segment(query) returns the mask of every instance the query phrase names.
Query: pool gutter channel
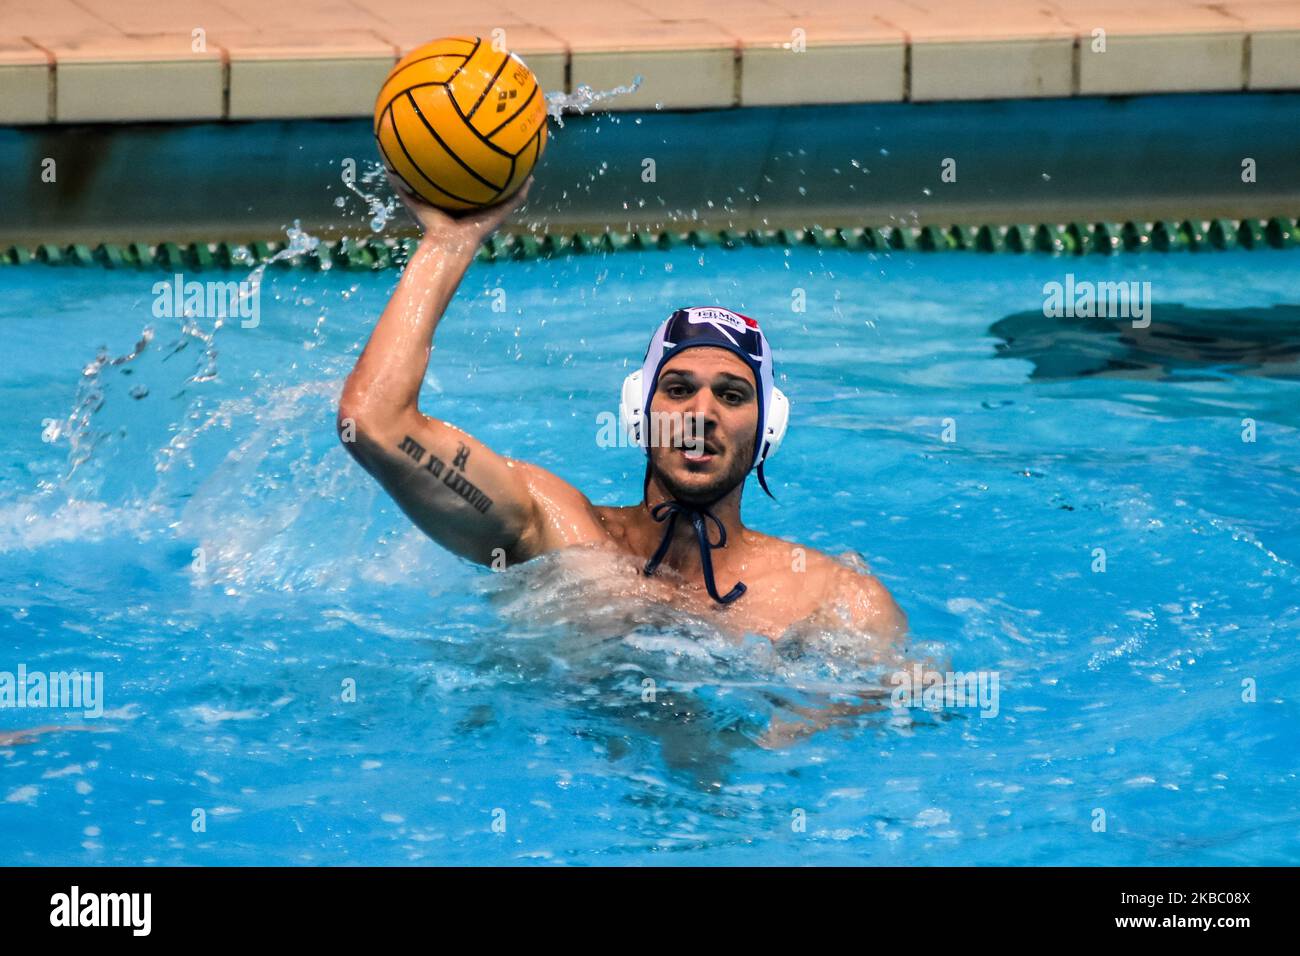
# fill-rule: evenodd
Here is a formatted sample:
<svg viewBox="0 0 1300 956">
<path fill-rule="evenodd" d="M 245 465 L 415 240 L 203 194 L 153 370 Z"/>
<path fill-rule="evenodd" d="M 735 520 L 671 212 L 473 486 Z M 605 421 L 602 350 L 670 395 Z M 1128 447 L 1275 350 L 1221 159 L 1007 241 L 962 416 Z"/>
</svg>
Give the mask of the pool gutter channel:
<svg viewBox="0 0 1300 956">
<path fill-rule="evenodd" d="M 915 252 L 1039 253 L 1057 256 L 1159 252 L 1285 249 L 1300 244 L 1300 220 L 1294 217 L 1138 222 L 1077 222 L 1033 225 L 812 227 L 807 229 L 577 232 L 557 234 L 503 233 L 487 239 L 476 254 L 477 261 L 549 259 L 572 255 L 682 248 L 810 247 L 880 253 Z M 415 245 L 416 238 L 347 238 L 319 247 L 326 251 L 275 258 L 287 248 L 286 242 L 225 243 L 112 243 L 0 247 L 0 266 L 35 264 L 179 272 L 240 269 L 269 264 L 275 267 L 375 271 L 403 265 Z"/>
</svg>

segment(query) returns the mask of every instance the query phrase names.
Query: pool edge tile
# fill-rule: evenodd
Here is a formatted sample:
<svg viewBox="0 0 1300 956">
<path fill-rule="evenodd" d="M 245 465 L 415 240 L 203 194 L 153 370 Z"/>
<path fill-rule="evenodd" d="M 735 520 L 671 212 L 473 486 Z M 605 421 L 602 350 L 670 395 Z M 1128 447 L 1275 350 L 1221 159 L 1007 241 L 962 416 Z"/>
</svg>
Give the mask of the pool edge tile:
<svg viewBox="0 0 1300 956">
<path fill-rule="evenodd" d="M 143 37 L 107 37 L 80 35 L 69 37 L 32 37 L 33 41 L 55 56 L 55 122 L 126 122 L 219 120 L 223 118 L 226 80 L 224 54 L 215 44 L 193 50 L 194 38 L 180 34 Z"/>
<path fill-rule="evenodd" d="M 982 41 L 936 41 L 914 42 L 911 48 L 910 99 L 915 102 L 950 100 L 982 100 L 1065 97 L 1074 93 L 1073 72 L 1074 37 L 1068 36 L 1045 36 Z"/>
<path fill-rule="evenodd" d="M 1176 34 L 1108 34 L 1104 52 L 1093 52 L 1087 42 L 1081 42 L 1079 57 L 1079 94 L 1084 96 L 1129 95 L 1182 92 L 1240 91 L 1245 85 L 1246 34 L 1244 29 Z"/>
<path fill-rule="evenodd" d="M 1250 40 L 1250 64 L 1247 85 L 1250 90 L 1289 90 L 1300 89 L 1300 30 L 1256 32 L 1252 34 Z"/>
<path fill-rule="evenodd" d="M 376 91 L 398 59 L 396 46 L 368 31 L 327 31 L 316 34 L 299 36 L 288 42 L 277 42 L 258 34 L 234 32 L 216 34 L 213 39 L 225 52 L 229 68 L 226 118 L 230 120 L 353 117 L 370 115 Z"/>
<path fill-rule="evenodd" d="M 635 76 L 642 76 L 642 84 L 636 91 L 613 98 L 602 105 L 612 111 L 655 109 L 657 103 L 666 109 L 723 108 L 736 106 L 736 50 L 730 46 L 713 49 L 658 49 L 630 51 L 573 51 L 571 62 L 571 83 L 573 90 L 584 84 L 596 90 L 606 90 L 631 83 Z"/>
<path fill-rule="evenodd" d="M 48 52 L 28 42 L 20 40 L 0 40 L 0 125 L 31 125 L 49 123 L 52 109 L 54 59 Z"/>
<path fill-rule="evenodd" d="M 907 45 L 900 40 L 871 43 L 819 44 L 799 53 L 766 45 L 743 45 L 741 52 L 739 106 L 773 106 L 844 103 L 901 102 L 905 96 Z"/>
</svg>

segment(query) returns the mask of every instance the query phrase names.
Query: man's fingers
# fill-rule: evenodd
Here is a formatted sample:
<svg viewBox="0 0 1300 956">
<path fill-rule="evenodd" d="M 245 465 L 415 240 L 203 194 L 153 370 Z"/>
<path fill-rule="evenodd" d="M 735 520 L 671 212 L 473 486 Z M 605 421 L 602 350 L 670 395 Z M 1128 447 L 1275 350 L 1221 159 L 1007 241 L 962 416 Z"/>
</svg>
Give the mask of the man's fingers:
<svg viewBox="0 0 1300 956">
<path fill-rule="evenodd" d="M 496 229 L 516 210 L 524 203 L 532 182 L 531 176 L 516 193 L 506 199 L 475 212 L 467 218 L 477 224 L 479 228 L 484 230 L 485 235 Z"/>
<path fill-rule="evenodd" d="M 530 175 L 523 185 L 518 191 L 513 198 L 511 205 L 512 210 L 517 208 L 525 202 L 534 181 L 534 177 Z"/>
<path fill-rule="evenodd" d="M 492 207 L 488 207 L 484 211 L 497 215 L 502 219 L 517 209 L 525 202 L 534 178 L 530 176 L 520 188 L 512 196 Z"/>
<path fill-rule="evenodd" d="M 454 214 L 438 209 L 416 194 L 404 180 L 390 170 L 385 169 L 386 176 L 393 189 L 407 209 L 428 234 L 431 229 L 445 236 L 461 233 L 478 241 L 494 230 L 513 212 L 525 202 L 533 181 L 532 176 L 510 197 L 493 205 Z"/>
<path fill-rule="evenodd" d="M 412 191 L 408 185 L 403 180 L 390 170 L 385 169 L 385 173 L 387 178 L 394 191 L 400 195 L 413 195 Z"/>
</svg>

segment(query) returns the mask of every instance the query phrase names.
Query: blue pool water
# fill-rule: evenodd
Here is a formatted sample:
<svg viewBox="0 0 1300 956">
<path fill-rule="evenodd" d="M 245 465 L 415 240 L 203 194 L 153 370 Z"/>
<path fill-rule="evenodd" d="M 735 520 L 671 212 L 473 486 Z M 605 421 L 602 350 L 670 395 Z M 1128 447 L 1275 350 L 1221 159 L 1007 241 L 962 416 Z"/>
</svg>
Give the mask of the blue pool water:
<svg viewBox="0 0 1300 956">
<path fill-rule="evenodd" d="M 789 700 L 828 699 L 870 677 L 826 653 L 770 654 L 760 641 L 727 646 L 679 621 L 657 632 L 628 609 L 582 608 L 582 587 L 545 561 L 500 575 L 463 564 L 424 539 L 336 442 L 335 399 L 396 274 L 270 272 L 255 329 L 153 316 L 156 274 L 28 267 L 0 270 L 1 394 L 9 428 L 0 482 L 0 669 L 102 671 L 105 714 L 0 709 L 0 864 L 675 864 L 1251 864 L 1300 862 L 1297 768 L 1300 679 L 1300 330 L 1296 251 L 1089 258 L 871 254 L 801 248 L 636 253 L 474 266 L 438 337 L 423 405 L 506 453 L 554 469 L 603 504 L 636 500 L 643 461 L 635 449 L 597 447 L 598 424 L 657 321 L 679 304 L 721 302 L 763 319 L 794 411 L 790 436 L 770 469 L 777 504 L 748 489 L 747 523 L 833 553 L 859 552 L 907 610 L 919 645 L 938 649 L 958 669 L 1000 674 L 1000 712 L 866 714 L 776 749 L 753 743 Z M 1043 284 L 1075 280 L 1150 281 L 1155 321 L 1144 333 L 1043 317 Z M 638 696 L 647 675 L 662 691 L 652 706 Z"/>
</svg>

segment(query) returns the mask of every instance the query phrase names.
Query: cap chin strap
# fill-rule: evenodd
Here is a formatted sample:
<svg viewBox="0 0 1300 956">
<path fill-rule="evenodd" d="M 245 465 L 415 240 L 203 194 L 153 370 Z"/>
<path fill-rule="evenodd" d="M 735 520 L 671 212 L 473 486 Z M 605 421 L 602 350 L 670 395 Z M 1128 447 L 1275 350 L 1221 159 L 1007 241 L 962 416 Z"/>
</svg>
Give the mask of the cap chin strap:
<svg viewBox="0 0 1300 956">
<path fill-rule="evenodd" d="M 648 576 L 653 575 L 665 556 L 671 544 L 678 515 L 687 515 L 695 530 L 706 588 L 711 598 L 722 605 L 730 604 L 746 592 L 746 584 L 738 581 L 727 594 L 720 596 L 717 590 L 711 558 L 711 549 L 725 546 L 727 537 L 724 523 L 707 509 L 718 500 L 703 506 L 692 506 L 670 499 L 651 508 L 651 516 L 657 522 L 668 522 L 659 546 L 644 568 L 644 573 Z M 710 541 L 704 519 L 712 521 L 717 528 L 719 540 L 715 543 Z"/>
<path fill-rule="evenodd" d="M 726 605 L 736 600 L 746 592 L 747 588 L 743 582 L 737 582 L 726 595 L 718 595 L 711 559 L 711 549 L 725 546 L 727 536 L 724 524 L 709 509 L 736 488 L 735 484 L 703 505 L 690 505 L 671 498 L 651 508 L 651 516 L 657 522 L 668 521 L 664 534 L 656 551 L 644 567 L 644 572 L 648 577 L 654 574 L 670 547 L 678 515 L 687 515 L 695 529 L 706 587 L 711 598 L 721 604 Z M 762 490 L 775 500 L 766 483 L 764 472 L 765 459 L 760 461 L 756 470 Z M 709 541 L 704 519 L 712 521 L 717 528 L 719 540 L 715 543 Z M 654 466 L 648 463 L 646 474 L 647 487 Z M 770 443 L 764 450 L 763 459 L 772 452 Z M 782 419 L 779 436 L 783 436 L 785 423 Z"/>
<path fill-rule="evenodd" d="M 756 467 L 759 484 L 769 497 L 773 497 L 765 478 L 764 465 L 781 444 L 789 423 L 790 402 L 772 380 L 771 349 L 754 319 L 721 308 L 707 307 L 675 311 L 659 328 L 652 339 L 641 368 L 630 373 L 623 382 L 619 413 L 632 441 L 650 453 L 650 402 L 660 370 L 669 358 L 691 347 L 721 347 L 736 354 L 751 369 L 758 394 L 758 421 L 751 471 Z M 667 523 L 658 549 L 643 568 L 646 575 L 653 575 L 670 548 L 678 515 L 686 515 L 695 529 L 706 586 L 712 599 L 726 606 L 747 591 L 744 582 L 739 582 L 725 595 L 718 595 L 710 551 L 726 544 L 726 527 L 709 509 L 729 491 L 702 505 L 690 505 L 671 498 L 649 509 L 654 521 Z M 706 520 L 716 525 L 719 539 L 716 544 L 709 541 Z M 653 465 L 647 464 L 646 485 Z"/>
</svg>

